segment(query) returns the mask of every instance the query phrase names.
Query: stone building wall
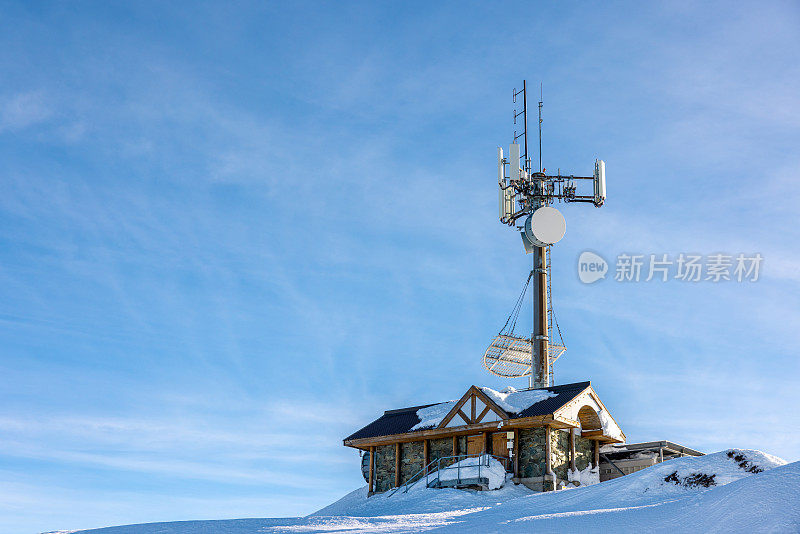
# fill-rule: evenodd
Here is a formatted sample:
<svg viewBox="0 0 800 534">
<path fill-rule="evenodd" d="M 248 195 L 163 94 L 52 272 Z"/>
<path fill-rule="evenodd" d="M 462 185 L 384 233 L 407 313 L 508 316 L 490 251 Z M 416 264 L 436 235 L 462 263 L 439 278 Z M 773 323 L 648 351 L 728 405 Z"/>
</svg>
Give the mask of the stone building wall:
<svg viewBox="0 0 800 534">
<path fill-rule="evenodd" d="M 576 467 L 578 470 L 582 470 L 591 465 L 593 458 L 593 441 L 578 435 L 575 442 L 576 452 Z"/>
<path fill-rule="evenodd" d="M 362 475 L 367 483 L 369 481 L 369 471 L 370 457 L 370 453 L 371 452 L 367 451 L 362 454 L 361 459 L 361 467 Z"/>
<path fill-rule="evenodd" d="M 453 456 L 453 440 L 450 436 L 446 438 L 436 439 L 431 439 L 429 442 L 429 451 L 430 461 L 432 462 L 440 458 Z"/>
<path fill-rule="evenodd" d="M 559 480 L 567 480 L 567 473 L 569 468 L 570 460 L 569 432 L 558 429 L 552 429 L 550 434 L 551 436 L 551 466 L 553 471 Z"/>
<path fill-rule="evenodd" d="M 375 448 L 376 455 L 375 460 L 375 477 L 374 492 L 380 492 L 385 491 L 394 486 L 395 478 L 395 444 L 379 446 Z"/>
<path fill-rule="evenodd" d="M 545 440 L 545 428 L 533 428 L 519 430 L 519 473 L 521 478 L 539 477 L 543 475 L 546 467 L 545 460 L 546 447 Z"/>
<path fill-rule="evenodd" d="M 401 444 L 400 485 L 404 484 L 421 470 L 425 467 L 424 441 L 415 441 Z"/>
</svg>

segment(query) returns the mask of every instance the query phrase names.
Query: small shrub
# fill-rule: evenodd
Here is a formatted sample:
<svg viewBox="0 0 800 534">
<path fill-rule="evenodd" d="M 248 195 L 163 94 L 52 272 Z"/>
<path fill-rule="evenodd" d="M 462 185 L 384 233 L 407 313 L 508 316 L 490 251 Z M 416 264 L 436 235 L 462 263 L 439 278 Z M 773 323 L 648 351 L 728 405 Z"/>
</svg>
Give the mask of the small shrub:
<svg viewBox="0 0 800 534">
<path fill-rule="evenodd" d="M 746 456 L 741 453 L 734 450 L 729 450 L 727 453 L 727 457 L 731 459 L 742 469 L 748 472 L 755 474 L 763 472 L 763 469 L 751 462 L 747 460 Z"/>
<path fill-rule="evenodd" d="M 682 479 L 679 477 L 677 471 L 675 471 L 664 478 L 664 481 L 685 487 L 686 488 L 705 487 L 716 486 L 715 478 L 716 474 L 710 475 L 703 473 L 694 473 Z"/>
</svg>

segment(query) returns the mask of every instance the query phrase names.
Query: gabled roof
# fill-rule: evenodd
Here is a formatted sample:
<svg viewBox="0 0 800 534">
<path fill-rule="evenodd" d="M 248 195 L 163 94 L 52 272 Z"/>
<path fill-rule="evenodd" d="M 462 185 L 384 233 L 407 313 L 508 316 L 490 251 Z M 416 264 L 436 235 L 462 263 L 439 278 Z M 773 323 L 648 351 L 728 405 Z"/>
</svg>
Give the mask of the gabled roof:
<svg viewBox="0 0 800 534">
<path fill-rule="evenodd" d="M 421 428 L 414 429 L 421 421 L 417 414 L 418 410 L 448 403 L 431 404 L 387 411 L 382 416 L 348 437 L 344 441 L 393 435 L 425 430 Z M 588 381 L 536 389 L 528 391 L 549 391 L 552 395 L 531 405 L 518 412 L 513 412 L 505 409 L 511 419 L 548 415 L 552 414 L 576 397 L 592 384 Z M 499 401 L 500 408 L 506 408 Z"/>
</svg>

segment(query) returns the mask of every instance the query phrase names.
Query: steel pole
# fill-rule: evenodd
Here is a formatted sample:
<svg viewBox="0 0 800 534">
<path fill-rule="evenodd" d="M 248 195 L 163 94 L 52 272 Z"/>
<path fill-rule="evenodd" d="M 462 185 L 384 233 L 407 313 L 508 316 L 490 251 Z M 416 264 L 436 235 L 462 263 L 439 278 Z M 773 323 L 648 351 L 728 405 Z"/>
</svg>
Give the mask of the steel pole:
<svg viewBox="0 0 800 534">
<path fill-rule="evenodd" d="M 533 253 L 534 270 L 532 295 L 533 299 L 533 333 L 531 341 L 532 349 L 532 372 L 531 377 L 532 387 L 538 388 L 550 386 L 548 363 L 548 347 L 549 341 L 547 337 L 548 327 L 547 298 L 547 249 L 543 247 L 536 247 Z"/>
</svg>

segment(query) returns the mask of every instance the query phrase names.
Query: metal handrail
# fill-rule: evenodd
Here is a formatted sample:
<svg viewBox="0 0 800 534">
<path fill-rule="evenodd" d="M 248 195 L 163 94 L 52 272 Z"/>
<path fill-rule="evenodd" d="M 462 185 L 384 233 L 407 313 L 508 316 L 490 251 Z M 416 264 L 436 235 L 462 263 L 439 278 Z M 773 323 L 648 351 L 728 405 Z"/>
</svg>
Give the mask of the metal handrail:
<svg viewBox="0 0 800 534">
<path fill-rule="evenodd" d="M 431 462 L 410 478 L 406 483 L 401 486 L 396 486 L 390 494 L 387 497 L 391 496 L 399 490 L 404 489 L 403 493 L 407 492 L 409 485 L 415 483 L 421 479 L 421 474 L 428 474 L 428 468 L 439 461 L 438 459 Z M 416 478 L 418 480 L 413 480 Z"/>
<path fill-rule="evenodd" d="M 487 467 L 489 457 L 496 459 L 508 470 L 508 458 L 493 455 L 486 453 L 481 453 L 477 454 L 466 454 L 441 457 L 425 466 L 408 480 L 405 484 L 394 488 L 387 498 L 393 495 L 402 489 L 404 494 L 425 475 L 426 483 L 426 487 L 431 484 L 430 474 L 436 473 L 435 481 L 440 482 L 439 473 L 451 469 L 457 469 L 457 475 L 456 484 L 461 484 L 461 468 L 460 461 L 464 459 L 476 457 L 480 458 L 487 457 Z M 457 459 L 449 465 L 442 467 L 441 462 L 452 459 Z M 483 463 L 482 461 L 477 464 L 478 470 L 478 478 L 480 478 Z M 429 468 L 436 463 L 436 468 L 433 472 Z"/>
</svg>

